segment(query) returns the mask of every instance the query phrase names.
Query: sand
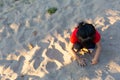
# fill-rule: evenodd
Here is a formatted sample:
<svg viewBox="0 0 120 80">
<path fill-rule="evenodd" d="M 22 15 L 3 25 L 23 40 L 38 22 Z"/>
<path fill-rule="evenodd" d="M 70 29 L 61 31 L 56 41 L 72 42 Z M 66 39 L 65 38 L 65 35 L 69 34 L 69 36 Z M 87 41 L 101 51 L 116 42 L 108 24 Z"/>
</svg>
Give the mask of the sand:
<svg viewBox="0 0 120 80">
<path fill-rule="evenodd" d="M 120 80 L 120 49 L 120 22 L 120 0 L 0 0 L 0 80 Z M 69 38 L 71 33 L 78 22 L 83 20 L 87 21 L 90 23 L 94 24 L 96 29 L 99 31 L 102 37 L 101 41 L 102 45 L 102 49 L 99 63 L 95 65 L 91 65 L 89 59 L 87 66 L 83 68 L 77 65 L 76 61 L 71 61 L 71 57 L 69 47 Z M 56 7 L 57 11 L 51 15 L 47 13 L 47 10 L 52 7 Z"/>
</svg>

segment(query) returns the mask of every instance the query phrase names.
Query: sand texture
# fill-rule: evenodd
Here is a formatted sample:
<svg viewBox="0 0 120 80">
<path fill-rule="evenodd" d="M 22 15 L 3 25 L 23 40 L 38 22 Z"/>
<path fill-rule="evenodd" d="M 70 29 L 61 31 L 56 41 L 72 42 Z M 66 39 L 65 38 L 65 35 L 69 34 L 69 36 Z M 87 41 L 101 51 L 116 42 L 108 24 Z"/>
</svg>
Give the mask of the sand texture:
<svg viewBox="0 0 120 80">
<path fill-rule="evenodd" d="M 0 80 L 120 80 L 120 0 L 0 0 Z M 69 47 L 69 41 L 70 35 L 74 28 L 78 22 L 83 20 L 87 21 L 90 23 L 94 24 L 96 29 L 99 31 L 102 37 L 101 41 L 102 45 L 102 49 L 100 57 L 100 62 L 95 65 L 91 65 L 89 59 L 87 66 L 83 68 L 77 65 L 76 61 L 71 61 L 71 57 Z M 46 11 L 52 7 L 56 7 L 57 11 L 51 15 Z"/>
</svg>

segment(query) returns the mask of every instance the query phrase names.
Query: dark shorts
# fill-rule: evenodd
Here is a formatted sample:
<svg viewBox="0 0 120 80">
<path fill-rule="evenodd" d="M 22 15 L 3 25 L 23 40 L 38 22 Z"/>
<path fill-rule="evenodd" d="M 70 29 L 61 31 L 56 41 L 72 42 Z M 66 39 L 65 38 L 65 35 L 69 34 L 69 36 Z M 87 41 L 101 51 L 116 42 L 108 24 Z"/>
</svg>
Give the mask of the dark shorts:
<svg viewBox="0 0 120 80">
<path fill-rule="evenodd" d="M 81 43 L 78 42 L 73 45 L 73 49 L 76 49 L 78 53 L 82 48 L 84 48 Z M 87 49 L 94 49 L 95 48 L 95 44 L 93 43 L 89 45 L 88 44 Z"/>
</svg>

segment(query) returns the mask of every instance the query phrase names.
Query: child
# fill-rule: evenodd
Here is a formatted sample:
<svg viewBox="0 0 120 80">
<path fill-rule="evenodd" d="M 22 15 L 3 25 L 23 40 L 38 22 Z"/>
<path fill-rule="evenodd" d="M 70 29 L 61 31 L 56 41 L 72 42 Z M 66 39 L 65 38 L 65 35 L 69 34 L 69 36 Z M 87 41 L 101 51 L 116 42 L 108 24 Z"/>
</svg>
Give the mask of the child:
<svg viewBox="0 0 120 80">
<path fill-rule="evenodd" d="M 83 48 L 88 49 L 88 53 L 90 53 L 89 49 L 95 49 L 95 54 L 91 62 L 91 64 L 97 64 L 98 62 L 98 60 L 101 49 L 100 41 L 101 37 L 97 30 L 96 30 L 92 24 L 89 24 L 85 22 L 80 22 L 76 28 L 75 28 L 70 37 L 70 47 L 75 58 L 81 66 L 85 66 L 86 64 L 84 59 L 78 54 Z"/>
</svg>

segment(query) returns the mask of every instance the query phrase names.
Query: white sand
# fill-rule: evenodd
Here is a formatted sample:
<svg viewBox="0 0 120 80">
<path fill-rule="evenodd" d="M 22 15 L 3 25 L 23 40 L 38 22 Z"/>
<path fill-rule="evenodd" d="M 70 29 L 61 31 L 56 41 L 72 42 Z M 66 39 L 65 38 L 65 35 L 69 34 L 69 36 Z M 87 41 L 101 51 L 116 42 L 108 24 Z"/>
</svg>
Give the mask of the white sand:
<svg viewBox="0 0 120 80">
<path fill-rule="evenodd" d="M 120 41 L 120 14 L 120 0 L 17 0 L 19 1 L 11 0 L 0 0 L 0 80 L 120 80 Z M 70 35 L 77 22 L 82 20 L 86 20 L 96 25 L 96 29 L 101 33 L 102 38 L 101 43 L 102 41 L 102 50 L 100 58 L 100 62 L 96 65 L 91 65 L 89 60 L 87 66 L 83 68 L 77 65 L 75 61 L 71 63 L 70 56 L 69 47 L 68 47 Z M 56 13 L 52 15 L 46 14 L 46 10 L 51 7 L 58 7 Z"/>
</svg>

